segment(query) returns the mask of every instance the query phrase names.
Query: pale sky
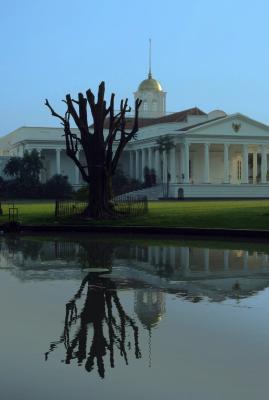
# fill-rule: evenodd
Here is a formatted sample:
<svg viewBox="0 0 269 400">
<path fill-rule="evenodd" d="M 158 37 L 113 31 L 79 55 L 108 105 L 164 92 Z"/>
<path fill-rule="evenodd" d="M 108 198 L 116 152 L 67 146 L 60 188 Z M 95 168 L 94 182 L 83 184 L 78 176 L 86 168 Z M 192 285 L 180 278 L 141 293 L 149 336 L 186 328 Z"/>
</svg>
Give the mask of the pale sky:
<svg viewBox="0 0 269 400">
<path fill-rule="evenodd" d="M 216 109 L 222 109 L 228 113 L 240 112 L 269 125 L 269 83 L 268 79 L 269 63 L 269 22 L 269 2 L 265 0 L 221 0 L 168 0 L 164 1 L 140 0 L 129 2 L 125 0 L 12 0 L 0 0 L 0 47 L 1 51 L 0 74 L 0 136 L 22 126 L 59 126 L 59 122 L 51 117 L 43 104 L 46 96 L 57 110 L 64 111 L 64 105 L 61 101 L 67 93 L 76 94 L 89 88 L 95 91 L 101 80 L 105 80 L 107 89 L 107 99 L 113 90 L 119 105 L 120 98 L 128 97 L 133 105 L 133 93 L 141 81 L 146 78 L 148 70 L 148 39 L 152 37 L 152 67 L 153 77 L 159 80 L 167 94 L 167 112 L 177 111 L 196 106 L 207 112 Z"/>
</svg>

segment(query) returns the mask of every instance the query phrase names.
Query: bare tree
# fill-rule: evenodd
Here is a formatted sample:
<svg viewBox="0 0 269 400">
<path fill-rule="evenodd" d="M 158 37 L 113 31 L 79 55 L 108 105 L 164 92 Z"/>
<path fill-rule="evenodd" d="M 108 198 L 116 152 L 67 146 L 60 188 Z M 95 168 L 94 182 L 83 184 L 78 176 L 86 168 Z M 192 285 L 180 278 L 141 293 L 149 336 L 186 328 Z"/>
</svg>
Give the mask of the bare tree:
<svg viewBox="0 0 269 400">
<path fill-rule="evenodd" d="M 81 93 L 78 94 L 78 100 L 72 99 L 70 94 L 67 94 L 65 100 L 67 108 L 64 116 L 61 115 L 54 111 L 47 98 L 45 104 L 50 110 L 53 116 L 59 119 L 64 128 L 64 133 L 66 145 L 66 153 L 74 162 L 79 169 L 83 179 L 89 186 L 89 193 L 88 206 L 85 212 L 85 216 L 97 219 L 110 217 L 116 214 L 111 203 L 111 179 L 115 171 L 124 148 L 131 139 L 135 138 L 138 131 L 138 111 L 141 104 L 141 100 L 136 100 L 135 105 L 133 123 L 132 129 L 126 129 L 126 114 L 132 110 L 128 105 L 128 99 L 121 100 L 119 112 L 115 113 L 114 101 L 116 96 L 112 92 L 110 102 L 108 108 L 104 98 L 105 92 L 105 83 L 101 82 L 99 86 L 97 101 L 95 101 L 95 96 L 89 88 L 86 92 L 86 97 Z M 79 131 L 79 135 L 73 132 L 70 125 L 70 117 L 73 119 Z M 85 165 L 79 160 L 78 153 L 82 147 L 85 155 Z M 93 125 L 89 128 L 88 115 L 88 106 L 93 119 Z M 104 126 L 106 118 L 108 118 L 108 126 L 107 135 L 104 135 Z"/>
</svg>

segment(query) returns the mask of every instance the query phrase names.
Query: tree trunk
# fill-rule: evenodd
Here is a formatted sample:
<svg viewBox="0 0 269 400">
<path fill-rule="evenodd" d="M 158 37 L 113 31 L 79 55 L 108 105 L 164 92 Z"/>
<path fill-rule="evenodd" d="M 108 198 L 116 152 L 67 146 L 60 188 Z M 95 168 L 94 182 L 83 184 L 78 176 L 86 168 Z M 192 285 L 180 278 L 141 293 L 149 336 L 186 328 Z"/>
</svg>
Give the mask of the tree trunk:
<svg viewBox="0 0 269 400">
<path fill-rule="evenodd" d="M 89 186 L 89 192 L 88 205 L 83 214 L 85 216 L 91 218 L 100 219 L 113 216 L 113 210 L 110 201 L 111 200 L 110 193 L 110 185 L 108 184 L 109 180 L 107 179 L 106 174 L 104 168 L 97 168 L 92 168 L 92 182 Z"/>
</svg>

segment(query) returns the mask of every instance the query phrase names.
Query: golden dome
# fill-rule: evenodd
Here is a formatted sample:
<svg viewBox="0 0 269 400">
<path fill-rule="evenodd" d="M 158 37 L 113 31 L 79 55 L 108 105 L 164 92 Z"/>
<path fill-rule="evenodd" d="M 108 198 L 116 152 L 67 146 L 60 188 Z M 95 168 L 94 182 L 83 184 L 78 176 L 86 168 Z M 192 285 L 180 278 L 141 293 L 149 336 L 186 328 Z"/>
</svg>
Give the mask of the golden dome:
<svg viewBox="0 0 269 400">
<path fill-rule="evenodd" d="M 156 80 L 152 78 L 151 74 L 149 74 L 148 79 L 143 80 L 140 84 L 138 88 L 139 91 L 156 91 L 160 92 L 163 91 L 160 83 Z"/>
</svg>

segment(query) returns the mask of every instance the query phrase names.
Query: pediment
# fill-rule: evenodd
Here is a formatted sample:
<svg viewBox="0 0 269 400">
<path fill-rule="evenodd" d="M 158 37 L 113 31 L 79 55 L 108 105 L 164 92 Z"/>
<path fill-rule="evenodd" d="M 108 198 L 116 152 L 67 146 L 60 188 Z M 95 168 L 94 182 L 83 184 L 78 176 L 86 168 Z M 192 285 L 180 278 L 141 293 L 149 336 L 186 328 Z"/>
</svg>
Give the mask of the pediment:
<svg viewBox="0 0 269 400">
<path fill-rule="evenodd" d="M 269 140 L 269 126 L 247 117 L 241 114 L 235 114 L 222 118 L 202 124 L 198 126 L 191 127 L 185 131 L 187 136 L 191 135 L 204 135 L 221 136 L 244 137 L 248 136 L 251 137 L 268 137 Z"/>
</svg>

